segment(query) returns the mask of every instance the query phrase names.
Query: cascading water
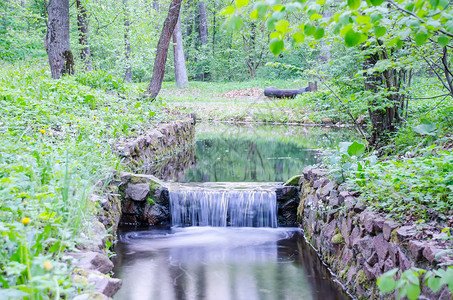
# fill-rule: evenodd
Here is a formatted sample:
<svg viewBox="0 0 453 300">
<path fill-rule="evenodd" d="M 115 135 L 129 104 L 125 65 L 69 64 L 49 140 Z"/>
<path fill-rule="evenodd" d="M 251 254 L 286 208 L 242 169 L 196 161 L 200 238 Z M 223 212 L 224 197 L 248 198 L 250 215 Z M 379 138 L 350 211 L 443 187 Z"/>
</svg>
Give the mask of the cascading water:
<svg viewBox="0 0 453 300">
<path fill-rule="evenodd" d="M 243 190 L 233 189 L 205 189 L 194 187 L 184 187 L 186 188 L 170 189 L 170 201 L 172 224 L 174 226 L 205 226 L 224 227 L 228 226 L 237 227 L 277 227 L 277 204 L 275 191 L 271 190 L 257 189 L 247 189 Z"/>
</svg>

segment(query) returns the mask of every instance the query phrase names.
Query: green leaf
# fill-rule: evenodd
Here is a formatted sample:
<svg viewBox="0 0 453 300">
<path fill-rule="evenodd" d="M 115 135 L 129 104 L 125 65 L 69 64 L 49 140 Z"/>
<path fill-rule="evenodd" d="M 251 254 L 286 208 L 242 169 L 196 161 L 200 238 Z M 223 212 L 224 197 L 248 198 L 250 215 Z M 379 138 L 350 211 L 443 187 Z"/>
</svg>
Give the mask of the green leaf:
<svg viewBox="0 0 453 300">
<path fill-rule="evenodd" d="M 282 40 L 276 39 L 272 39 L 270 43 L 270 49 L 272 53 L 276 56 L 281 53 L 281 52 L 284 48 L 284 42 Z"/>
<path fill-rule="evenodd" d="M 239 31 L 241 29 L 242 25 L 242 18 L 238 16 L 231 16 L 231 17 L 228 23 L 228 28 L 234 31 Z"/>
<path fill-rule="evenodd" d="M 405 289 L 406 289 L 406 294 L 409 299 L 410 300 L 417 300 L 419 295 L 420 295 L 420 289 L 419 285 L 407 285 Z"/>
<path fill-rule="evenodd" d="M 294 33 L 292 37 L 293 37 L 294 41 L 298 44 L 302 43 L 304 41 L 305 37 L 303 33 L 301 32 L 297 32 L 295 33 Z"/>
<path fill-rule="evenodd" d="M 441 289 L 443 284 L 441 278 L 435 277 L 430 277 L 429 279 L 428 277 L 427 283 L 428 287 L 435 293 L 436 293 Z"/>
<path fill-rule="evenodd" d="M 365 145 L 355 142 L 354 142 L 349 146 L 347 151 L 350 156 L 358 156 L 364 153 L 365 151 Z"/>
<path fill-rule="evenodd" d="M 421 135 L 428 135 L 435 136 L 435 132 L 437 129 L 437 128 L 436 124 L 432 123 L 424 123 L 426 124 L 421 124 L 412 128 L 413 131 Z"/>
<path fill-rule="evenodd" d="M 305 35 L 311 36 L 309 35 L 314 35 L 316 31 L 316 27 L 310 24 L 310 23 L 306 23 L 308 24 L 305 24 L 304 31 Z"/>
<path fill-rule="evenodd" d="M 356 22 L 359 24 L 369 24 L 371 20 L 370 16 L 366 15 L 360 15 L 356 18 Z"/>
<path fill-rule="evenodd" d="M 381 37 L 385 35 L 387 31 L 386 27 L 382 26 L 376 26 L 378 27 L 374 27 L 374 32 L 377 38 Z"/>
<path fill-rule="evenodd" d="M 382 4 L 385 0 L 370 0 L 371 4 L 374 6 L 378 6 Z"/>
<path fill-rule="evenodd" d="M 438 42 L 441 47 L 445 47 L 449 43 L 449 39 L 446 35 L 442 35 L 440 36 L 439 36 L 437 40 Z"/>
<path fill-rule="evenodd" d="M 356 45 L 360 42 L 361 38 L 361 34 L 356 32 L 352 29 L 350 29 L 345 35 L 345 44 L 347 47 L 351 47 Z"/>
<path fill-rule="evenodd" d="M 318 27 L 315 32 L 313 36 L 314 36 L 314 38 L 318 40 L 322 38 L 323 37 L 325 32 L 324 29 L 325 28 L 319 27 Z"/>
<path fill-rule="evenodd" d="M 235 9 L 233 6 L 229 6 L 227 7 L 223 10 L 222 15 L 230 15 L 234 13 Z"/>
<path fill-rule="evenodd" d="M 380 290 L 383 294 L 388 293 L 394 291 L 396 284 L 395 280 L 390 276 L 385 276 L 378 278 L 377 284 Z"/>
<path fill-rule="evenodd" d="M 249 0 L 235 0 L 236 6 L 238 8 L 240 8 L 247 5 L 249 2 Z"/>
<path fill-rule="evenodd" d="M 356 9 L 360 7 L 361 1 L 359 0 L 348 0 L 347 2 L 349 7 L 352 9 Z"/>
<path fill-rule="evenodd" d="M 275 23 L 275 29 L 278 31 L 283 32 L 281 33 L 286 33 L 288 30 L 289 25 L 290 25 L 288 21 L 282 19 Z"/>
<path fill-rule="evenodd" d="M 432 8 L 436 9 L 439 4 L 439 0 L 431 0 L 429 1 L 432 7 Z"/>
<path fill-rule="evenodd" d="M 427 34 L 423 32 L 418 32 L 420 33 L 417 33 L 415 37 L 415 41 L 418 47 L 419 46 L 420 46 L 424 44 L 428 38 L 428 35 Z"/>
</svg>

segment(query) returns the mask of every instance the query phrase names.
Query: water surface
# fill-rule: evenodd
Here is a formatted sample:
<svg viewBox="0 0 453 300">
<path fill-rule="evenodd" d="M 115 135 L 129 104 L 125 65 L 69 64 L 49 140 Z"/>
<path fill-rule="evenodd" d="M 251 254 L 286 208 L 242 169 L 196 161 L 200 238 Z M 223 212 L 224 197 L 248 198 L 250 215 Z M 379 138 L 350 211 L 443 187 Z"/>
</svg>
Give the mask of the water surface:
<svg viewBox="0 0 453 300">
<path fill-rule="evenodd" d="M 187 227 L 185 228 L 166 228 L 137 231 L 124 230 L 119 233 L 119 241 L 116 247 L 118 254 L 115 265 L 115 275 L 123 280 L 123 286 L 113 299 L 120 300 L 159 300 L 203 299 L 210 300 L 308 299 L 331 300 L 338 299 L 348 299 L 339 286 L 332 281 L 327 270 L 319 261 L 313 250 L 306 244 L 298 228 L 281 228 Z"/>
</svg>

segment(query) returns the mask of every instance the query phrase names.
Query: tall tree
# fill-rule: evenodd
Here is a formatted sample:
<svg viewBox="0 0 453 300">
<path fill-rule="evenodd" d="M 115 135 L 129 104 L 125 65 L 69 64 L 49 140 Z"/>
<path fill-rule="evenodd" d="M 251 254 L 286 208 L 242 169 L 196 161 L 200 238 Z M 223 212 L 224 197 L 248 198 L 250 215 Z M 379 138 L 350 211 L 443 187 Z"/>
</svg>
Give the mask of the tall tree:
<svg viewBox="0 0 453 300">
<path fill-rule="evenodd" d="M 47 31 L 45 39 L 45 46 L 48 56 L 52 77 L 52 78 L 57 79 L 61 78 L 63 75 L 68 74 L 70 75 L 74 73 L 74 63 L 73 54 L 70 46 L 69 37 L 69 0 L 49 0 L 48 9 L 48 18 Z"/>
<path fill-rule="evenodd" d="M 179 18 L 179 16 L 182 0 L 173 0 L 170 4 L 169 11 L 167 16 L 164 22 L 161 34 L 158 42 L 155 60 L 153 68 L 153 74 L 149 85 L 147 90 L 151 99 L 155 99 L 160 91 L 164 75 L 167 56 L 170 40 L 174 31 Z"/>
<path fill-rule="evenodd" d="M 205 45 L 207 43 L 208 39 L 207 19 L 207 16 L 206 5 L 204 1 L 200 1 L 199 4 L 199 22 L 200 38 L 202 45 Z"/>
<path fill-rule="evenodd" d="M 128 4 L 127 0 L 123 0 L 124 20 L 124 32 L 125 54 L 125 59 L 126 63 L 125 72 L 125 82 L 131 82 L 132 80 L 132 69 L 130 55 L 131 57 L 130 36 L 130 26 L 129 11 Z"/>
<path fill-rule="evenodd" d="M 77 17 L 77 21 L 79 33 L 79 43 L 81 47 L 80 58 L 84 63 L 86 71 L 91 71 L 92 69 L 91 53 L 89 44 L 88 35 L 88 29 L 87 12 L 81 0 L 76 0 L 77 9 L 78 9 Z"/>
<path fill-rule="evenodd" d="M 180 18 L 179 17 L 173 33 L 174 53 L 175 76 L 176 86 L 179 88 L 183 88 L 188 86 L 188 79 L 187 72 L 185 64 L 185 60 L 183 46 Z"/>
</svg>

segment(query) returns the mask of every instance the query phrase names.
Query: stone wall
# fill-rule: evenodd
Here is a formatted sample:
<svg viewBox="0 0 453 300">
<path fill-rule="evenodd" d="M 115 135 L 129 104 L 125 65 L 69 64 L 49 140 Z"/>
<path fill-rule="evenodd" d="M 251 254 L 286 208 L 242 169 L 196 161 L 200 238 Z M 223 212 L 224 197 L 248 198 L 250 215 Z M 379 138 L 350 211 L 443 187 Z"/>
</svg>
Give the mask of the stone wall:
<svg viewBox="0 0 453 300">
<path fill-rule="evenodd" d="M 378 299 L 382 297 L 376 284 L 376 279 L 385 272 L 397 267 L 401 269 L 399 273 L 412 267 L 419 267 L 427 269 L 436 268 L 439 264 L 453 261 L 447 254 L 436 258 L 438 252 L 452 247 L 440 239 L 436 239 L 440 234 L 440 230 L 428 225 L 420 226 L 401 224 L 378 213 L 369 209 L 361 199 L 359 193 L 345 190 L 327 178 L 324 170 L 312 167 L 308 167 L 303 170 L 303 174 L 298 182 L 300 203 L 297 214 L 301 226 L 304 230 L 307 238 L 312 245 L 320 254 L 322 258 L 338 276 L 339 280 L 348 287 L 350 292 L 362 299 Z M 422 294 L 429 299 L 452 299 L 446 287 L 435 295 L 424 286 Z M 394 298 L 393 294 L 387 298 Z"/>
<path fill-rule="evenodd" d="M 195 124 L 194 119 L 190 118 L 185 120 L 174 121 L 171 123 L 160 125 L 160 126 L 134 138 L 121 141 L 116 144 L 116 152 L 124 159 L 124 163 L 126 164 L 133 170 L 148 164 L 152 164 L 162 159 L 182 150 L 186 147 L 192 146 L 195 141 Z"/>
<path fill-rule="evenodd" d="M 75 268 L 71 279 L 84 291 L 74 299 L 80 300 L 97 299 L 110 299 L 118 290 L 121 286 L 121 279 L 110 278 L 109 274 L 113 268 L 113 264 L 108 257 L 106 244 L 115 242 L 117 228 L 122 217 L 124 222 L 136 223 L 143 222 L 150 224 L 158 223 L 168 219 L 168 198 L 168 194 L 161 187 L 160 181 L 153 176 L 125 173 L 117 174 L 113 172 L 100 181 L 100 185 L 109 183 L 102 196 L 92 194 L 91 201 L 96 210 L 96 219 L 90 221 L 91 229 L 89 236 L 82 236 L 77 247 L 80 252 L 67 253 L 68 260 Z M 194 160 L 195 122 L 192 117 L 184 120 L 161 125 L 157 128 L 136 137 L 118 142 L 114 151 L 124 159 L 123 161 L 130 169 L 134 170 L 146 164 L 150 166 L 145 171 L 167 176 L 171 176 L 181 171 L 179 167 L 167 169 L 163 162 L 183 163 L 183 167 L 191 165 Z M 94 285 L 94 291 L 89 287 Z M 143 219 L 136 219 L 139 215 Z"/>
</svg>

